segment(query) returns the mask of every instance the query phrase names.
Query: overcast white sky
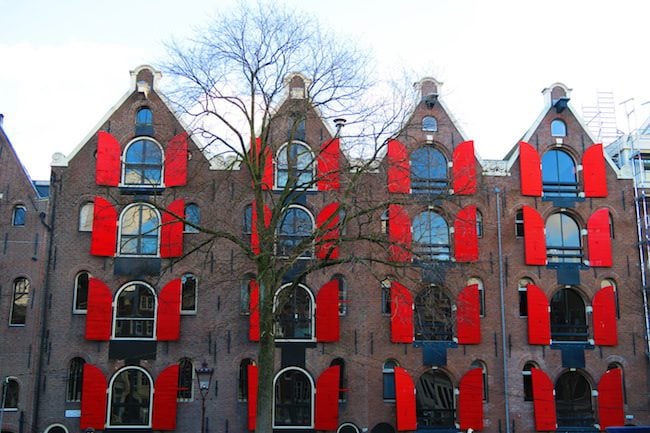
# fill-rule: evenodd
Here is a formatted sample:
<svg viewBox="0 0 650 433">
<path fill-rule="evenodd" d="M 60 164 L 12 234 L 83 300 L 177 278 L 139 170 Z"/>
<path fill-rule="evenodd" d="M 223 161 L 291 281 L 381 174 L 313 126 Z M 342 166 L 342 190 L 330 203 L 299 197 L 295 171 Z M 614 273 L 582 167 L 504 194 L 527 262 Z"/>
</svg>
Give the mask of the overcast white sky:
<svg viewBox="0 0 650 433">
<path fill-rule="evenodd" d="M 413 71 L 412 82 L 428 74 L 445 83 L 440 93 L 483 158 L 502 158 L 534 121 L 543 106 L 541 90 L 558 80 L 573 89 L 572 104 L 577 109 L 594 103 L 597 91 L 614 91 L 617 103 L 633 98 L 637 110 L 631 117 L 633 127 L 647 116 L 650 97 L 647 23 L 650 16 L 649 0 L 427 0 L 415 1 L 287 0 L 283 3 L 317 16 L 322 25 L 346 35 L 373 52 L 382 71 Z M 206 18 L 233 4 L 233 0 L 0 0 L 0 113 L 5 114 L 4 129 L 33 179 L 49 179 L 49 165 L 53 152 L 69 153 L 130 87 L 129 71 L 142 63 L 156 65 L 165 58 L 164 41 L 191 36 L 193 27 L 203 25 Z M 626 115 L 619 115 L 619 129 L 627 130 Z"/>
</svg>

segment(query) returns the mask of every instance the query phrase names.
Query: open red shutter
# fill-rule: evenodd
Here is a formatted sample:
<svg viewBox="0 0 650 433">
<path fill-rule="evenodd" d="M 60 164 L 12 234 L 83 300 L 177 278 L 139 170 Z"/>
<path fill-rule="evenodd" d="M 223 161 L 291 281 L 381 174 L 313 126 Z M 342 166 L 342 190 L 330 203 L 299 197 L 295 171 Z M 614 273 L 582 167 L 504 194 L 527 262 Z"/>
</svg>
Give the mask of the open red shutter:
<svg viewBox="0 0 650 433">
<path fill-rule="evenodd" d="M 533 146 L 523 141 L 519 143 L 520 180 L 521 195 L 541 197 L 542 191 L 541 161 L 538 153 Z"/>
<path fill-rule="evenodd" d="M 594 331 L 594 341 L 596 345 L 613 346 L 617 346 L 617 331 L 615 287 L 609 286 L 601 289 L 594 295 L 592 304 L 593 310 L 592 315 Z"/>
<path fill-rule="evenodd" d="M 417 430 L 416 409 L 415 402 L 416 404 L 415 388 L 413 380 L 407 371 L 400 367 L 395 367 L 394 370 L 396 394 L 396 407 L 397 431 Z"/>
<path fill-rule="evenodd" d="M 339 311 L 339 280 L 331 280 L 323 285 L 318 292 L 316 299 L 316 338 L 318 342 L 334 342 L 339 341 L 340 328 Z"/>
<path fill-rule="evenodd" d="M 391 193 L 410 193 L 410 164 L 407 149 L 401 142 L 393 139 L 388 141 L 387 148 L 387 161 L 388 165 L 387 170 L 387 181 L 388 191 Z"/>
<path fill-rule="evenodd" d="M 255 430 L 256 426 L 257 398 L 258 392 L 258 367 L 250 363 L 247 367 L 248 382 L 247 383 L 247 408 L 248 430 L 253 431 Z"/>
<path fill-rule="evenodd" d="M 121 174 L 121 151 L 120 144 L 114 136 L 107 132 L 103 131 L 99 131 L 98 136 L 96 160 L 96 184 L 106 186 L 118 186 Z"/>
<path fill-rule="evenodd" d="M 83 366 L 80 427 L 82 431 L 89 428 L 97 430 L 104 430 L 106 418 L 107 390 L 107 381 L 102 372 L 99 368 L 91 364 L 85 363 Z"/>
<path fill-rule="evenodd" d="M 183 234 L 184 224 L 182 220 L 184 217 L 185 203 L 183 199 L 177 199 L 168 205 L 167 212 L 162 212 L 162 218 L 160 250 L 160 254 L 161 258 L 180 257 L 183 253 Z"/>
<path fill-rule="evenodd" d="M 471 428 L 475 430 L 483 430 L 483 372 L 481 368 L 474 368 L 463 375 L 459 383 L 459 405 L 458 410 L 460 429 L 465 430 Z"/>
<path fill-rule="evenodd" d="M 391 342 L 396 343 L 412 343 L 414 339 L 413 310 L 413 299 L 409 290 L 404 286 L 397 282 L 393 281 L 390 288 L 391 314 Z"/>
<path fill-rule="evenodd" d="M 260 181 L 262 190 L 268 190 L 272 189 L 273 183 L 273 153 L 271 148 L 268 144 L 262 148 L 261 137 L 256 137 L 251 145 L 252 149 L 251 156 L 251 165 L 256 169 L 260 171 L 261 178 Z"/>
<path fill-rule="evenodd" d="M 478 260 L 478 239 L 476 222 L 477 216 L 477 211 L 476 206 L 470 205 L 460 210 L 457 214 L 454 223 L 454 241 L 455 257 L 457 262 L 474 262 Z"/>
<path fill-rule="evenodd" d="M 338 426 L 338 414 L 339 410 L 338 401 L 339 394 L 340 366 L 336 365 L 328 368 L 318 377 L 316 384 L 315 409 L 315 430 L 336 430 Z"/>
<path fill-rule="evenodd" d="M 252 205 L 251 226 L 251 248 L 254 254 L 260 254 L 261 251 L 259 235 L 257 227 L 257 207 L 254 201 Z M 271 216 L 271 211 L 265 203 L 264 208 L 264 223 L 267 228 L 270 224 Z"/>
<path fill-rule="evenodd" d="M 86 322 L 86 328 L 85 337 L 87 340 L 102 341 L 106 341 L 110 340 L 111 334 L 112 310 L 112 296 L 110 288 L 99 279 L 92 277 L 89 279 Z"/>
<path fill-rule="evenodd" d="M 549 345 L 551 341 L 550 330 L 550 323 L 549 302 L 545 294 L 540 287 L 528 283 L 526 298 L 527 296 L 528 328 L 528 344 Z"/>
<path fill-rule="evenodd" d="M 118 218 L 116 209 L 104 198 L 96 196 L 94 202 L 92 230 L 91 241 L 90 254 L 97 256 L 102 256 L 111 257 L 115 255 L 117 239 L 117 222 Z"/>
<path fill-rule="evenodd" d="M 339 203 L 330 203 L 319 213 L 316 219 L 317 228 L 319 235 L 316 240 L 316 257 L 321 260 L 330 259 L 337 259 L 339 256 L 339 248 L 337 244 L 339 237 Z"/>
<path fill-rule="evenodd" d="M 476 165 L 474 153 L 474 141 L 467 141 L 459 144 L 454 150 L 453 155 L 452 178 L 452 187 L 455 195 L 470 195 L 475 194 L 477 185 L 476 180 Z"/>
<path fill-rule="evenodd" d="M 541 216 L 534 208 L 527 206 L 523 206 L 524 232 L 525 264 L 530 265 L 546 265 L 547 258 L 546 251 L 545 227 L 544 222 Z"/>
<path fill-rule="evenodd" d="M 456 311 L 458 342 L 460 344 L 480 344 L 481 340 L 480 325 L 480 300 L 478 286 L 477 284 L 473 284 L 462 289 L 457 298 L 457 311 Z"/>
<path fill-rule="evenodd" d="M 585 197 L 607 197 L 608 193 L 607 184 L 606 167 L 602 144 L 594 144 L 585 150 L 582 160 L 583 170 L 583 178 Z"/>
<path fill-rule="evenodd" d="M 610 222 L 608 209 L 603 208 L 596 211 L 589 217 L 587 224 L 588 237 L 589 265 L 593 267 L 611 267 L 613 262 L 612 259 L 612 243 L 610 235 Z"/>
<path fill-rule="evenodd" d="M 181 289 L 182 285 L 180 277 L 169 282 L 162 288 L 158 297 L 158 308 L 156 332 L 157 341 L 177 341 L 180 337 L 180 320 L 181 298 Z"/>
<path fill-rule="evenodd" d="M 253 342 L 260 342 L 260 322 L 259 299 L 259 286 L 256 280 L 250 280 L 249 285 L 249 340 Z"/>
<path fill-rule="evenodd" d="M 410 262 L 412 257 L 411 246 L 412 241 L 411 222 L 408 214 L 402 206 L 394 204 L 390 204 L 388 210 L 389 221 L 388 226 L 389 256 L 391 261 L 396 262 Z"/>
<path fill-rule="evenodd" d="M 601 431 L 604 431 L 607 427 L 616 426 L 625 426 L 625 421 L 623 391 L 623 383 L 622 370 L 619 368 L 615 368 L 608 371 L 602 375 L 598 385 L 598 402 L 599 422 Z"/>
<path fill-rule="evenodd" d="M 158 376 L 155 381 L 153 400 L 152 425 L 152 430 L 175 430 L 176 426 L 177 397 L 178 389 L 179 365 L 175 364 L 164 369 Z"/>
<path fill-rule="evenodd" d="M 325 142 L 321 146 L 317 161 L 317 185 L 319 191 L 339 190 L 340 186 L 340 141 L 338 137 Z"/>
<path fill-rule="evenodd" d="M 169 141 L 165 150 L 165 159 L 164 182 L 166 187 L 183 186 L 187 184 L 188 145 L 188 136 L 186 132 L 184 132 L 175 136 Z"/>
<path fill-rule="evenodd" d="M 555 398 L 554 387 L 552 382 L 546 373 L 537 368 L 531 368 L 531 374 L 533 393 L 533 399 L 535 422 L 535 429 L 538 431 L 555 431 L 557 427 L 556 420 Z"/>
</svg>

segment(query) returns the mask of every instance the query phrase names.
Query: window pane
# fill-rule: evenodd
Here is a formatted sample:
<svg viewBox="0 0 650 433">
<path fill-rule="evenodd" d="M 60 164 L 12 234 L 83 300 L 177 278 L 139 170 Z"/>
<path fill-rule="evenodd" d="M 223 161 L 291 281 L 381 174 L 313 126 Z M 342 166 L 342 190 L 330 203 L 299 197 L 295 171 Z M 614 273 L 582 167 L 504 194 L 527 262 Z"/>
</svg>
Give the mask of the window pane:
<svg viewBox="0 0 650 433">
<path fill-rule="evenodd" d="M 130 145 L 126 151 L 125 160 L 125 183 L 135 185 L 157 185 L 161 183 L 162 163 L 162 152 L 159 146 L 154 142 L 147 140 L 138 140 Z"/>
<path fill-rule="evenodd" d="M 87 232 L 92 231 L 94 204 L 92 203 L 86 203 L 81 207 L 79 215 L 79 231 Z"/>
<path fill-rule="evenodd" d="M 554 137 L 562 137 L 566 136 L 566 125 L 562 120 L 556 119 L 551 122 L 551 135 Z"/>
<path fill-rule="evenodd" d="M 198 205 L 194 204 L 188 204 L 185 208 L 185 218 L 187 222 L 184 226 L 184 231 L 190 233 L 196 233 L 200 231 L 196 226 L 200 226 L 200 209 Z"/>
<path fill-rule="evenodd" d="M 585 377 L 576 372 L 566 372 L 558 380 L 555 387 L 556 399 L 557 423 L 559 427 L 592 427 L 595 421 L 592 404 L 591 387 Z"/>
<path fill-rule="evenodd" d="M 564 197 L 577 197 L 577 188 L 576 167 L 573 158 L 565 152 L 560 150 L 550 150 L 543 155 L 542 160 L 542 178 L 544 194 L 547 196 Z"/>
<path fill-rule="evenodd" d="M 26 213 L 26 208 L 23 206 L 17 206 L 14 208 L 12 220 L 12 225 L 17 226 L 23 226 L 25 225 Z"/>
<path fill-rule="evenodd" d="M 86 310 L 87 308 L 88 289 L 89 281 L 89 274 L 86 272 L 82 272 L 77 275 L 75 282 L 75 302 L 74 309 L 80 311 Z"/>
<path fill-rule="evenodd" d="M 12 308 L 11 312 L 10 325 L 24 325 L 26 322 L 26 313 L 29 302 L 30 288 L 30 284 L 28 280 L 21 277 L 14 282 L 14 291 Z"/>
<path fill-rule="evenodd" d="M 586 312 L 585 305 L 580 295 L 573 290 L 569 289 L 561 289 L 555 293 L 550 302 L 551 314 L 551 337 L 553 340 L 574 341 L 586 341 L 588 337 L 588 331 L 586 319 Z"/>
<path fill-rule="evenodd" d="M 67 386 L 66 401 L 71 402 L 77 402 L 81 401 L 83 367 L 85 363 L 85 360 L 77 357 L 72 359 L 69 365 Z"/>
<path fill-rule="evenodd" d="M 276 378 L 275 387 L 275 411 L 274 426 L 311 426 L 312 397 L 312 390 L 310 381 L 303 372 L 296 370 L 288 370 Z"/>
<path fill-rule="evenodd" d="M 441 216 L 434 212 L 427 211 L 420 214 L 413 220 L 413 237 L 415 252 L 420 259 L 425 260 L 449 260 L 450 256 L 449 231 L 447 223 Z"/>
<path fill-rule="evenodd" d="M 141 426 L 145 426 L 149 424 L 149 410 L 151 394 L 151 386 L 149 378 L 145 373 L 138 369 L 128 369 L 118 374 L 113 383 L 111 389 L 110 425 Z"/>
<path fill-rule="evenodd" d="M 437 149 L 430 147 L 423 147 L 414 151 L 411 156 L 411 185 L 414 192 L 435 193 L 439 194 L 445 192 L 448 186 L 447 165 L 447 160 L 443 154 Z"/>
<path fill-rule="evenodd" d="M 298 287 L 294 288 L 288 287 L 277 293 L 275 312 L 276 312 L 275 334 L 277 338 L 284 339 L 312 339 L 311 297 L 303 287 Z"/>
<path fill-rule="evenodd" d="M 185 274 L 182 279 L 182 295 L 181 310 L 185 311 L 196 312 L 196 300 L 197 284 L 197 280 L 195 276 L 190 274 Z"/>
<path fill-rule="evenodd" d="M 125 338 L 131 337 L 138 338 L 153 338 L 154 324 L 155 296 L 151 289 L 141 284 L 133 284 L 123 289 L 118 296 L 116 308 L 115 336 Z"/>
</svg>

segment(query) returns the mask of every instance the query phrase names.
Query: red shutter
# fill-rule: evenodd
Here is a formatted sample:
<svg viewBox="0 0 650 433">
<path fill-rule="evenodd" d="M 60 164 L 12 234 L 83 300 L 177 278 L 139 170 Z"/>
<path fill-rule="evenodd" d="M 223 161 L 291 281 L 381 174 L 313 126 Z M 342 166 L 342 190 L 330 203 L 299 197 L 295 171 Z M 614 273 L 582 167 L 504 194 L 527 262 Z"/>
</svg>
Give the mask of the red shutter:
<svg viewBox="0 0 650 433">
<path fill-rule="evenodd" d="M 395 367 L 394 370 L 396 394 L 396 407 L 397 431 L 403 431 L 416 430 L 417 426 L 416 413 L 416 404 L 415 388 L 413 380 L 407 371 L 400 367 Z"/>
<path fill-rule="evenodd" d="M 181 298 L 181 288 L 182 286 L 181 279 L 174 279 L 166 284 L 162 289 L 158 297 L 158 309 L 156 331 L 157 341 L 177 341 L 180 337 L 180 320 Z"/>
<path fill-rule="evenodd" d="M 480 325 L 480 297 L 477 283 L 463 288 L 457 297 L 457 309 L 456 313 L 458 341 L 459 344 L 480 344 L 481 340 Z"/>
<path fill-rule="evenodd" d="M 410 164 L 407 149 L 401 142 L 393 139 L 388 141 L 387 148 L 387 161 L 388 165 L 387 170 L 387 181 L 388 191 L 391 193 L 410 193 Z"/>
<path fill-rule="evenodd" d="M 615 368 L 608 371 L 602 375 L 598 385 L 598 401 L 599 423 L 602 432 L 608 427 L 615 426 L 625 426 L 625 421 L 623 391 L 623 383 L 622 370 L 619 368 Z"/>
<path fill-rule="evenodd" d="M 550 330 L 550 323 L 549 302 L 545 294 L 540 287 L 528 283 L 527 289 L 528 331 L 528 344 L 549 345 L 551 341 Z"/>
<path fill-rule="evenodd" d="M 465 430 L 471 428 L 475 430 L 483 430 L 483 372 L 481 368 L 474 368 L 463 375 L 459 383 L 459 395 L 458 399 L 459 403 L 458 410 L 460 429 Z"/>
<path fill-rule="evenodd" d="M 474 153 L 474 141 L 467 141 L 459 144 L 454 150 L 453 155 L 452 178 L 452 187 L 455 195 L 471 195 L 476 193 L 477 184 L 476 177 L 476 165 Z"/>
<path fill-rule="evenodd" d="M 256 426 L 257 398 L 258 392 L 258 367 L 250 363 L 247 367 L 248 382 L 247 380 L 247 406 L 248 430 L 253 431 L 255 430 Z"/>
<path fill-rule="evenodd" d="M 273 155 L 272 150 L 269 145 L 262 146 L 261 138 L 257 136 L 251 144 L 252 150 L 251 164 L 254 170 L 259 170 L 261 178 L 260 180 L 261 190 L 268 190 L 272 189 L 273 183 Z"/>
<path fill-rule="evenodd" d="M 335 259 L 339 258 L 339 248 L 337 244 L 339 237 L 339 203 L 330 203 L 319 213 L 316 219 L 318 234 L 316 241 L 316 257 L 321 260 L 330 259 Z"/>
<path fill-rule="evenodd" d="M 413 299 L 409 290 L 404 286 L 397 282 L 393 281 L 390 288 L 391 314 L 391 342 L 396 343 L 412 343 L 414 339 L 413 310 Z"/>
<path fill-rule="evenodd" d="M 188 149 L 188 136 L 186 132 L 177 135 L 169 141 L 165 150 L 165 159 L 164 182 L 166 187 L 182 186 L 186 185 L 187 181 Z"/>
<path fill-rule="evenodd" d="M 254 201 L 252 205 L 251 226 L 251 248 L 254 254 L 260 254 L 261 251 L 260 242 L 257 226 L 257 207 Z M 271 216 L 271 211 L 265 203 L 264 208 L 264 223 L 267 228 L 270 224 Z"/>
<path fill-rule="evenodd" d="M 91 241 L 90 254 L 97 256 L 102 256 L 111 257 L 115 255 L 117 239 L 117 222 L 118 218 L 116 209 L 104 198 L 96 196 L 94 202 L 92 230 Z"/>
<path fill-rule="evenodd" d="M 260 320 L 259 299 L 260 295 L 258 282 L 254 280 L 250 280 L 249 285 L 249 340 L 253 342 L 260 342 Z"/>
<path fill-rule="evenodd" d="M 592 316 L 594 331 L 594 341 L 596 345 L 613 346 L 617 346 L 617 331 L 615 287 L 609 286 L 601 289 L 594 295 L 592 305 L 593 309 Z"/>
<path fill-rule="evenodd" d="M 340 328 L 339 311 L 339 280 L 331 280 L 323 285 L 318 292 L 316 299 L 316 338 L 318 342 L 334 342 L 339 341 Z"/>
<path fill-rule="evenodd" d="M 599 209 L 590 216 L 587 223 L 588 241 L 589 265 L 593 267 L 612 267 L 612 243 L 610 235 L 610 221 L 608 209 Z"/>
<path fill-rule="evenodd" d="M 335 190 L 339 190 L 340 186 L 340 142 L 339 138 L 334 138 L 336 139 L 329 140 L 322 144 L 320 150 L 317 161 L 317 183 L 319 191 Z"/>
<path fill-rule="evenodd" d="M 542 191 L 541 161 L 538 152 L 529 144 L 523 141 L 519 143 L 520 180 L 521 195 L 541 197 Z"/>
<path fill-rule="evenodd" d="M 546 251 L 545 227 L 544 222 L 541 216 L 534 208 L 527 206 L 523 206 L 524 232 L 525 262 L 528 265 L 546 265 L 547 258 Z"/>
<path fill-rule="evenodd" d="M 158 376 L 155 381 L 153 398 L 152 427 L 153 430 L 175 430 L 176 426 L 177 397 L 178 389 L 179 365 L 175 364 L 164 369 Z"/>
<path fill-rule="evenodd" d="M 470 205 L 460 210 L 457 214 L 454 223 L 454 241 L 455 257 L 457 262 L 474 262 L 478 260 L 478 239 L 476 223 L 477 216 L 477 211 L 476 206 Z"/>
<path fill-rule="evenodd" d="M 607 197 L 608 193 L 607 186 L 607 181 L 605 159 L 603 153 L 603 148 L 602 144 L 594 144 L 584 151 L 582 160 L 583 170 L 583 178 L 585 197 Z"/>
<path fill-rule="evenodd" d="M 338 401 L 339 394 L 340 366 L 336 365 L 328 368 L 318 377 L 316 384 L 315 409 L 315 430 L 336 430 L 338 426 L 338 414 L 339 410 Z"/>
<path fill-rule="evenodd" d="M 101 341 L 109 341 L 111 336 L 112 312 L 112 296 L 110 288 L 99 279 L 92 277 L 89 280 L 85 338 L 88 340 Z"/>
<path fill-rule="evenodd" d="M 96 160 L 96 184 L 106 186 L 118 186 L 121 175 L 121 151 L 120 144 L 114 136 L 107 132 L 103 131 L 99 131 L 98 136 Z"/>
<path fill-rule="evenodd" d="M 402 206 L 394 204 L 390 204 L 388 210 L 389 221 L 388 226 L 389 256 L 391 261 L 396 262 L 410 262 L 412 257 L 411 245 L 412 241 L 411 222 L 408 214 Z"/>
<path fill-rule="evenodd" d="M 557 427 L 556 420 L 555 398 L 554 387 L 552 382 L 548 376 L 541 370 L 537 368 L 531 368 L 531 374 L 533 393 L 533 399 L 535 422 L 535 429 L 538 431 L 555 431 Z"/>
<path fill-rule="evenodd" d="M 80 428 L 82 431 L 89 428 L 97 430 L 104 430 L 106 418 L 107 402 L 107 381 L 102 372 L 99 368 L 86 362 L 83 366 L 83 371 L 81 401 L 81 407 Z"/>
<path fill-rule="evenodd" d="M 168 205 L 167 212 L 162 212 L 162 224 L 160 234 L 161 238 L 160 247 L 160 258 L 181 257 L 183 253 L 183 234 L 184 224 L 182 219 L 184 219 L 185 203 L 183 199 L 177 199 Z"/>
</svg>

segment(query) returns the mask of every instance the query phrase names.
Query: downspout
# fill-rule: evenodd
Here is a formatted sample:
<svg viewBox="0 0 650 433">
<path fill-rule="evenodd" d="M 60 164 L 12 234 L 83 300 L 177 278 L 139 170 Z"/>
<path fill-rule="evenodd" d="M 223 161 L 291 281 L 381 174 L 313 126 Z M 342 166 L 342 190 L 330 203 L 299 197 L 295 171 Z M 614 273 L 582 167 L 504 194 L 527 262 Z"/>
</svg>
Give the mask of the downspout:
<svg viewBox="0 0 650 433">
<path fill-rule="evenodd" d="M 501 204 L 500 189 L 495 187 L 497 222 L 498 251 L 499 271 L 500 306 L 501 322 L 501 331 L 503 362 L 504 388 L 505 416 L 505 429 L 506 433 L 511 433 L 510 419 L 508 373 L 508 366 L 506 352 L 506 325 L 505 302 L 505 286 L 504 263 L 502 239 L 501 210 Z"/>
</svg>

